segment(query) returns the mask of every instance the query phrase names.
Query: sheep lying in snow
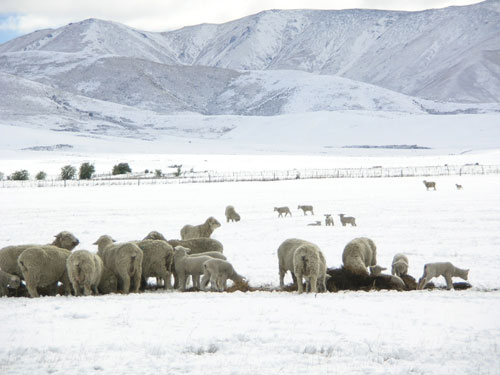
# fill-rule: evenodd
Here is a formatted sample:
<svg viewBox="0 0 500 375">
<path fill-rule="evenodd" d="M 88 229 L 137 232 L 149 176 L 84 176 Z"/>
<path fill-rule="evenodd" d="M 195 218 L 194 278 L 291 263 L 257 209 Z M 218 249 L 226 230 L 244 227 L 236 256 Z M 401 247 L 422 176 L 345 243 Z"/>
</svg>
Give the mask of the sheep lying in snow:
<svg viewBox="0 0 500 375">
<path fill-rule="evenodd" d="M 426 188 L 426 190 L 430 190 L 428 189 L 433 188 L 433 190 L 436 190 L 436 184 L 435 182 L 423 180 L 423 182 Z"/>
<path fill-rule="evenodd" d="M 203 265 L 204 271 L 203 276 L 201 282 L 201 289 L 205 291 L 209 280 L 211 284 L 211 289 L 215 289 L 220 292 L 224 291 L 226 288 L 227 279 L 229 279 L 236 283 L 244 280 L 244 278 L 237 273 L 234 269 L 231 263 L 224 260 L 218 259 L 212 259 L 204 262 Z"/>
<path fill-rule="evenodd" d="M 143 252 L 134 242 L 120 243 L 116 243 L 109 235 L 103 235 L 93 244 L 98 246 L 98 255 L 101 256 L 105 266 L 116 275 L 118 280 L 121 285 L 121 289 L 125 295 L 129 293 L 132 281 L 133 287 L 133 292 L 139 292 L 142 270 Z"/>
<path fill-rule="evenodd" d="M 354 217 L 346 216 L 343 214 L 339 214 L 340 219 L 342 226 L 347 226 L 345 225 L 349 224 L 352 226 L 357 226 L 356 223 L 355 219 Z"/>
<path fill-rule="evenodd" d="M 309 205 L 299 205 L 297 209 L 299 209 L 303 210 L 304 216 L 306 216 L 307 212 L 311 212 L 312 215 L 314 215 L 313 208 L 313 206 Z"/>
<path fill-rule="evenodd" d="M 367 267 L 376 265 L 376 247 L 373 241 L 367 238 L 362 237 L 360 238 L 355 238 L 346 245 L 343 251 L 342 260 L 345 268 L 353 272 L 354 273 L 368 275 Z"/>
<path fill-rule="evenodd" d="M 172 288 L 171 283 L 171 271 L 173 259 L 173 247 L 165 241 L 161 240 L 144 240 L 136 242 L 136 243 L 143 252 L 141 284 L 141 288 L 145 288 L 147 284 L 147 279 L 154 276 L 157 280 L 157 287 L 161 281 L 165 281 L 163 286 L 166 290 Z"/>
<path fill-rule="evenodd" d="M 201 253 L 209 252 L 211 251 L 223 253 L 223 247 L 222 243 L 214 239 L 208 238 L 197 238 L 199 239 L 181 240 L 169 240 L 168 243 L 174 248 L 177 246 L 182 246 L 190 249 L 190 255 Z"/>
<path fill-rule="evenodd" d="M 181 246 L 176 246 L 174 253 L 174 268 L 179 280 L 178 282 L 180 291 L 186 291 L 186 285 L 187 277 L 190 276 L 192 277 L 193 287 L 198 288 L 200 287 L 200 277 L 204 272 L 203 263 L 206 261 L 214 258 L 207 256 L 202 256 L 192 257 L 188 256 L 189 249 L 185 248 Z"/>
<path fill-rule="evenodd" d="M 182 240 L 185 240 L 197 238 L 209 238 L 215 229 L 222 225 L 213 217 L 209 217 L 204 223 L 196 226 L 190 225 L 186 225 L 182 228 L 180 232 Z"/>
<path fill-rule="evenodd" d="M 394 257 L 392 263 L 392 267 L 391 271 L 392 275 L 395 275 L 400 277 L 407 274 L 408 272 L 409 262 L 407 256 L 403 254 L 399 253 L 397 253 Z"/>
<path fill-rule="evenodd" d="M 448 290 L 453 289 L 452 277 L 459 277 L 464 280 L 468 280 L 468 269 L 461 269 L 455 266 L 450 262 L 440 262 L 436 263 L 431 263 L 425 264 L 424 269 L 423 275 L 419 280 L 417 289 L 423 289 L 425 286 L 432 278 L 442 276 L 445 278 Z"/>
<path fill-rule="evenodd" d="M 18 245 L 10 246 L 0 249 L 0 268 L 6 272 L 17 276 L 22 277 L 22 273 L 18 265 L 17 260 L 21 253 L 28 248 L 38 246 L 44 246 L 46 245 L 29 244 L 24 245 Z M 79 243 L 78 239 L 71 233 L 67 231 L 63 231 L 54 236 L 55 238 L 51 245 L 66 249 L 72 251 Z"/>
<path fill-rule="evenodd" d="M 92 294 L 97 295 L 98 293 L 98 286 L 101 280 L 104 265 L 102 259 L 96 254 L 94 254 L 86 250 L 78 250 L 71 253 L 67 259 L 66 264 L 69 279 L 73 287 L 74 292 L 76 296 L 81 295 L 83 288 L 83 293 L 86 297 Z"/>
<path fill-rule="evenodd" d="M 332 217 L 331 214 L 327 214 L 323 215 L 325 216 L 325 225 L 328 226 L 334 226 L 334 222 Z"/>
<path fill-rule="evenodd" d="M 292 215 L 289 208 L 285 206 L 283 207 L 274 207 L 274 211 L 277 212 L 278 212 L 278 217 L 283 217 L 283 214 L 285 214 L 285 218 L 288 215 L 292 216 Z"/>
<path fill-rule="evenodd" d="M 55 246 L 35 246 L 27 249 L 22 252 L 18 259 L 18 264 L 24 278 L 30 297 L 39 297 L 37 287 L 56 287 L 58 282 L 63 283 L 65 294 L 71 294 L 71 285 L 66 268 L 66 262 L 71 253 L 69 250 L 59 248 Z"/>
<path fill-rule="evenodd" d="M 233 206 L 229 205 L 228 205 L 225 210 L 225 214 L 227 221 L 228 222 L 232 221 L 236 221 L 236 222 L 240 221 L 240 216 L 235 210 Z"/>
<path fill-rule="evenodd" d="M 303 244 L 296 249 L 293 254 L 293 265 L 294 273 L 297 279 L 299 294 L 303 292 L 303 287 L 302 278 L 304 277 L 306 281 L 306 292 L 317 293 L 318 290 L 317 285 L 319 284 L 323 285 L 323 290 L 326 290 L 325 280 L 326 268 L 325 262 L 321 259 L 320 254 L 321 252 L 317 246 L 311 243 L 307 244 Z"/>
<path fill-rule="evenodd" d="M 9 295 L 8 294 L 8 287 L 14 289 L 18 289 L 21 284 L 20 278 L 16 275 L 12 275 L 0 269 L 0 297 Z"/>
</svg>

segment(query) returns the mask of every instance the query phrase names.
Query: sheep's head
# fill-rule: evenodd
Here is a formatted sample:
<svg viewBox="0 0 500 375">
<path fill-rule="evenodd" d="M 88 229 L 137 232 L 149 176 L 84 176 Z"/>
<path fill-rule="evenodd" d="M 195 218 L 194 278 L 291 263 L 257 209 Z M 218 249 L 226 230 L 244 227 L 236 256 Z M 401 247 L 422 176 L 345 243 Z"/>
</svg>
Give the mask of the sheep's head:
<svg viewBox="0 0 500 375">
<path fill-rule="evenodd" d="M 106 247 L 115 242 L 116 242 L 111 236 L 107 235 L 103 235 L 99 237 L 93 244 L 98 246 L 98 251 L 102 250 Z"/>
<path fill-rule="evenodd" d="M 71 233 L 67 231 L 63 231 L 55 235 L 55 239 L 52 244 L 53 245 L 63 249 L 72 250 L 79 244 L 79 240 Z"/>
<path fill-rule="evenodd" d="M 379 276 L 382 272 L 383 271 L 387 269 L 387 268 L 379 266 L 380 265 L 374 265 L 376 266 L 371 266 L 369 267 L 370 273 L 373 276 Z"/>
<path fill-rule="evenodd" d="M 21 283 L 21 281 L 19 277 L 14 275 L 12 275 L 9 277 L 8 284 L 10 288 L 12 288 L 16 289 L 20 287 Z"/>
<path fill-rule="evenodd" d="M 210 229 L 214 230 L 215 229 L 221 226 L 221 224 L 213 217 L 209 217 L 206 222 L 209 225 Z"/>
<path fill-rule="evenodd" d="M 167 240 L 160 232 L 156 231 L 152 231 L 143 239 L 146 240 L 160 240 L 167 241 Z"/>
<path fill-rule="evenodd" d="M 174 258 L 184 257 L 185 256 L 189 254 L 191 250 L 190 249 L 179 245 L 180 246 L 176 246 L 174 252 Z"/>
</svg>

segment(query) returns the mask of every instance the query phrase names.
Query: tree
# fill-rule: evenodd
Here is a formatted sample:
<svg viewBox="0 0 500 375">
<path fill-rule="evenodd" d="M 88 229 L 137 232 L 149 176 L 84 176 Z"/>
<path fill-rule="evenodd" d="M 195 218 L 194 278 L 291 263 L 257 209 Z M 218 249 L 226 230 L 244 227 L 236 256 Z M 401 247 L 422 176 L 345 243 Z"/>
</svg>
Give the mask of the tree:
<svg viewBox="0 0 500 375">
<path fill-rule="evenodd" d="M 128 163 L 119 163 L 113 167 L 112 174 L 115 175 L 124 174 L 132 171 Z"/>
<path fill-rule="evenodd" d="M 36 176 L 35 175 L 36 180 L 45 180 L 47 176 L 47 174 L 43 171 L 39 171 L 41 172 L 38 172 Z"/>
<path fill-rule="evenodd" d="M 81 164 L 79 171 L 79 179 L 83 180 L 84 179 L 91 179 L 94 172 L 95 172 L 95 168 L 94 165 L 87 162 Z"/>
<path fill-rule="evenodd" d="M 76 168 L 70 165 L 65 165 L 67 166 L 62 167 L 60 176 L 62 180 L 70 180 L 74 178 L 76 174 Z"/>
<path fill-rule="evenodd" d="M 174 172 L 174 176 L 179 177 L 180 177 L 181 173 L 182 175 L 181 167 L 182 169 L 182 165 L 178 165 L 176 166 L 177 168 L 176 172 Z"/>
<path fill-rule="evenodd" d="M 16 171 L 10 176 L 11 180 L 28 180 L 29 178 L 29 174 L 27 170 L 20 170 Z"/>
<path fill-rule="evenodd" d="M 160 169 L 155 169 L 155 176 L 159 178 L 160 177 L 162 177 L 162 170 Z"/>
<path fill-rule="evenodd" d="M 3 172 L 0 172 L 0 181 L 4 179 L 4 175 L 5 176 Z"/>
</svg>

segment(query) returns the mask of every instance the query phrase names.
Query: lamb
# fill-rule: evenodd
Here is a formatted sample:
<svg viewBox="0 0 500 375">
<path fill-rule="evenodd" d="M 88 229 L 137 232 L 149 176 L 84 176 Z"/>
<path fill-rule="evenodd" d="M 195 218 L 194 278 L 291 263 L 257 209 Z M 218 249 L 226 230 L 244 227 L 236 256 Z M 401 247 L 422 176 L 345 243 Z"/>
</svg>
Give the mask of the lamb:
<svg viewBox="0 0 500 375">
<path fill-rule="evenodd" d="M 44 246 L 46 245 L 28 244 L 24 245 L 20 245 L 8 246 L 0 250 L 0 268 L 6 272 L 22 278 L 22 273 L 18 265 L 17 260 L 20 254 L 25 250 L 31 247 L 40 246 Z M 54 236 L 55 238 L 51 245 L 66 249 L 71 251 L 79 244 L 79 240 L 71 233 L 67 231 L 63 231 Z"/>
<path fill-rule="evenodd" d="M 325 225 L 328 226 L 334 226 L 334 222 L 332 217 L 331 214 L 327 214 L 323 215 L 325 216 Z"/>
<path fill-rule="evenodd" d="M 324 287 L 323 290 L 326 290 L 325 280 L 326 268 L 326 264 L 320 257 L 320 249 L 315 245 L 310 243 L 308 244 L 303 244 L 296 249 L 293 254 L 293 265 L 294 273 L 297 279 L 298 285 L 298 292 L 299 294 L 303 293 L 303 287 L 302 278 L 306 278 L 306 292 L 317 293 L 317 284 L 322 283 Z"/>
<path fill-rule="evenodd" d="M 227 260 L 227 258 L 221 253 L 216 251 L 212 251 L 199 253 L 191 254 L 191 252 L 189 248 L 185 248 L 187 253 L 189 257 L 208 256 L 212 258 Z M 175 269 L 175 265 L 172 265 L 172 273 L 174 277 L 174 288 L 178 289 L 179 283 L 179 278 Z M 186 282 L 188 279 L 188 277 L 186 277 Z"/>
<path fill-rule="evenodd" d="M 235 210 L 233 206 L 229 205 L 228 205 L 225 210 L 225 214 L 227 221 L 228 222 L 232 221 L 236 221 L 236 222 L 240 221 L 240 216 Z"/>
<path fill-rule="evenodd" d="M 190 225 L 186 225 L 182 228 L 180 233 L 182 240 L 185 240 L 197 238 L 209 238 L 215 229 L 222 225 L 213 217 L 209 217 L 204 223 L 196 226 Z"/>
<path fill-rule="evenodd" d="M 74 292 L 76 296 L 81 295 L 82 288 L 84 296 L 88 296 L 92 294 L 97 295 L 98 293 L 98 286 L 101 280 L 104 265 L 102 259 L 96 254 L 94 254 L 86 250 L 78 250 L 71 253 L 67 259 L 66 266 L 69 279 L 73 287 Z"/>
<path fill-rule="evenodd" d="M 345 225 L 349 224 L 352 226 L 357 226 L 354 217 L 346 216 L 344 215 L 346 214 L 339 214 L 340 219 L 342 226 L 347 226 Z"/>
<path fill-rule="evenodd" d="M 278 212 L 278 217 L 283 217 L 283 214 L 285 214 L 285 218 L 288 215 L 292 216 L 292 215 L 289 208 L 285 206 L 283 207 L 274 207 L 274 211 L 277 212 Z"/>
<path fill-rule="evenodd" d="M 212 259 L 204 262 L 203 265 L 204 271 L 203 276 L 201 282 L 201 289 L 206 290 L 207 283 L 210 281 L 212 290 L 213 288 L 220 292 L 224 291 L 226 288 L 227 279 L 231 280 L 235 283 L 240 282 L 245 279 L 235 271 L 231 263 L 224 260 L 218 259 Z"/>
<path fill-rule="evenodd" d="M 455 266 L 450 262 L 439 262 L 435 263 L 431 263 L 425 264 L 423 274 L 418 283 L 417 289 L 422 290 L 432 278 L 442 276 L 445 278 L 448 290 L 453 289 L 452 277 L 459 277 L 464 280 L 468 280 L 469 269 L 461 269 Z"/>
<path fill-rule="evenodd" d="M 121 287 L 123 293 L 128 294 L 131 288 L 131 281 L 133 284 L 133 292 L 139 292 L 142 270 L 143 252 L 134 242 L 120 243 L 116 243 L 109 235 L 101 235 L 94 244 L 98 246 L 98 255 L 101 256 L 105 266 L 116 275 Z"/>
<path fill-rule="evenodd" d="M 423 182 L 426 188 L 426 190 L 430 190 L 428 189 L 432 188 L 435 190 L 436 190 L 436 184 L 435 182 L 423 180 Z"/>
<path fill-rule="evenodd" d="M 157 285 L 158 287 L 161 279 L 165 282 L 164 287 L 166 289 L 172 288 L 171 283 L 171 272 L 173 257 L 173 248 L 168 242 L 161 240 L 144 240 L 136 242 L 136 243 L 143 253 L 141 284 L 143 290 L 147 284 L 147 279 L 150 277 L 157 277 Z"/>
<path fill-rule="evenodd" d="M 66 268 L 66 262 L 71 253 L 69 250 L 47 245 L 45 246 L 36 246 L 28 248 L 21 253 L 18 258 L 18 264 L 24 278 L 28 292 L 31 297 L 39 297 L 38 287 L 49 287 L 53 290 L 57 290 L 57 283 L 60 282 L 63 284 L 65 294 L 71 294 L 71 285 Z"/>
<path fill-rule="evenodd" d="M 303 210 L 304 216 L 306 216 L 307 212 L 311 212 L 312 215 L 314 215 L 313 208 L 313 206 L 309 205 L 299 205 L 297 209 L 299 209 Z"/>
<path fill-rule="evenodd" d="M 8 296 L 8 287 L 14 289 L 16 289 L 20 287 L 21 283 L 21 281 L 19 277 L 15 275 L 10 274 L 0 269 L 0 297 L 4 296 Z"/>
<path fill-rule="evenodd" d="M 458 191 L 459 190 L 463 190 L 463 186 L 459 184 L 455 184 Z"/>
<path fill-rule="evenodd" d="M 208 260 L 215 259 L 208 256 L 202 256 L 192 257 L 188 256 L 189 249 L 185 248 L 181 246 L 176 246 L 174 252 L 174 263 L 175 271 L 177 275 L 179 280 L 178 284 L 181 291 L 185 291 L 187 278 L 191 274 L 193 282 L 193 287 L 198 288 L 200 287 L 200 277 L 204 272 L 203 263 Z"/>
<path fill-rule="evenodd" d="M 377 265 L 376 256 L 376 247 L 374 243 L 371 239 L 363 237 L 353 239 L 347 244 L 343 250 L 342 259 L 345 268 L 356 274 L 368 275 L 367 267 Z"/>
<path fill-rule="evenodd" d="M 190 249 L 190 255 L 207 252 L 211 251 L 223 253 L 223 247 L 222 243 L 214 239 L 208 238 L 196 238 L 198 239 L 182 240 L 169 240 L 168 243 L 174 248 L 177 246 L 182 246 Z"/>
<path fill-rule="evenodd" d="M 392 263 L 392 267 L 391 274 L 394 275 L 401 277 L 402 276 L 407 275 L 408 271 L 409 263 L 407 256 L 403 254 L 399 253 L 397 253 L 394 257 Z"/>
</svg>

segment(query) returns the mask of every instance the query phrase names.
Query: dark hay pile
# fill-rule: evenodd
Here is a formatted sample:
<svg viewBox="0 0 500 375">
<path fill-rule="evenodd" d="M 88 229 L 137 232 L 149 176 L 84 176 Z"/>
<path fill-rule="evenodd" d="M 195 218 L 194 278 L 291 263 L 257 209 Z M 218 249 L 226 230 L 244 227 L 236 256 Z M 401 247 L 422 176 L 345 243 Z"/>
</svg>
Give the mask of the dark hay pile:
<svg viewBox="0 0 500 375">
<path fill-rule="evenodd" d="M 453 283 L 453 288 L 456 290 L 464 290 L 468 289 L 472 287 L 468 282 L 457 282 Z M 436 287 L 434 283 L 432 282 L 428 282 L 424 288 L 424 289 L 435 290 L 433 289 L 440 290 L 446 290 L 446 286 L 442 286 Z"/>
<path fill-rule="evenodd" d="M 378 275 L 380 276 L 362 275 L 356 274 L 342 267 L 340 268 L 328 268 L 327 273 L 331 277 L 326 281 L 327 290 L 331 292 L 336 292 L 342 290 L 365 291 L 386 289 L 387 290 L 404 290 L 394 283 L 391 275 Z M 404 281 L 409 291 L 409 284 L 413 283 L 416 290 L 416 284 L 415 279 L 410 276 L 407 276 Z"/>
<path fill-rule="evenodd" d="M 401 276 L 401 278 L 404 282 L 406 286 L 407 290 L 416 290 L 418 284 L 415 278 L 414 278 L 410 275 L 403 275 L 405 276 Z"/>
</svg>

